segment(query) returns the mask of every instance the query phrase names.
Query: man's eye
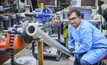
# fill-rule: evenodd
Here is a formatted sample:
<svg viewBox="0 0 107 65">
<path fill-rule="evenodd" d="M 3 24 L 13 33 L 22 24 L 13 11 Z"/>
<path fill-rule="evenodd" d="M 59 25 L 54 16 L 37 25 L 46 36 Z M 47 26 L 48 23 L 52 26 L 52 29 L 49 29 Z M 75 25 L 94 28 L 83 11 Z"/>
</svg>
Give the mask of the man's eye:
<svg viewBox="0 0 107 65">
<path fill-rule="evenodd" d="M 77 18 L 75 17 L 71 18 L 68 20 L 73 20 Z"/>
</svg>

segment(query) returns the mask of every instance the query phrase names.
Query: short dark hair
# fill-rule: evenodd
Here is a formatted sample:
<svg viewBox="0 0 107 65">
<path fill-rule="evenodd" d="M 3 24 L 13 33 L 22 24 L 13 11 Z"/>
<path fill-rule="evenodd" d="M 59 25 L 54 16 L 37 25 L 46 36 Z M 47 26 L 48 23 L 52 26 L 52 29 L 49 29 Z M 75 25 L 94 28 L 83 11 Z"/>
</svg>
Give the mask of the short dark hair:
<svg viewBox="0 0 107 65">
<path fill-rule="evenodd" d="M 75 12 L 77 16 L 81 16 L 80 11 L 76 9 L 74 9 L 68 12 L 68 17 L 74 12 Z"/>
</svg>

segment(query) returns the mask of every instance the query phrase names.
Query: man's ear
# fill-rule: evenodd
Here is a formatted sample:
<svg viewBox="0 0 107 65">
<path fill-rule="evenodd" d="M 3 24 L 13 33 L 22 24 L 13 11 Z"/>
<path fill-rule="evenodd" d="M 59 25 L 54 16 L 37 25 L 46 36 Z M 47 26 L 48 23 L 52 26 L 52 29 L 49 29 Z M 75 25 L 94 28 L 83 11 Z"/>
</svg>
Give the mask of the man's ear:
<svg viewBox="0 0 107 65">
<path fill-rule="evenodd" d="M 80 19 L 83 17 L 79 16 Z"/>
</svg>

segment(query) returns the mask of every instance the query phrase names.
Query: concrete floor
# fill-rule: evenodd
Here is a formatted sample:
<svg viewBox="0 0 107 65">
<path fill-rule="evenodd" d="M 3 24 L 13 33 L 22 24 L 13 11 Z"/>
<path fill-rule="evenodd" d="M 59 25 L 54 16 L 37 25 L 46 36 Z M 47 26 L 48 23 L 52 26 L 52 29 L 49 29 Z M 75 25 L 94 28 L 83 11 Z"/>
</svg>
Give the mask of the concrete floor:
<svg viewBox="0 0 107 65">
<path fill-rule="evenodd" d="M 22 65 L 39 65 L 38 64 L 38 59 L 35 59 L 32 55 L 31 49 L 31 45 L 30 45 L 24 49 L 17 54 L 15 55 L 16 61 L 18 58 L 22 58 L 22 60 L 19 60 L 19 63 L 23 62 L 24 59 L 25 64 Z M 73 65 L 74 59 L 74 57 L 66 58 L 66 57 L 62 55 L 61 59 L 59 60 L 61 61 L 56 61 L 55 58 L 51 57 L 45 57 L 43 62 L 44 64 L 42 65 Z M 7 64 L 6 61 L 4 65 L 11 65 L 7 60 Z M 27 60 L 27 56 L 28 57 L 33 58 L 29 60 L 29 58 Z M 107 64 L 107 60 L 105 60 L 106 65 Z M 17 65 L 21 65 L 22 64 L 15 64 Z M 26 59 L 23 58 L 24 56 L 25 58 Z M 26 61 L 25 62 L 25 60 L 26 60 Z M 32 62 L 29 62 L 30 61 Z M 28 64 L 26 64 L 26 63 L 27 63 Z M 31 64 L 31 63 L 32 63 L 33 64 Z"/>
<path fill-rule="evenodd" d="M 74 57 L 67 58 L 66 59 L 63 55 L 60 60 L 61 61 L 56 61 L 54 57 L 45 57 L 43 63 L 44 61 L 44 65 L 73 65 Z M 16 60 L 17 62 L 17 59 L 21 58 L 23 59 L 18 61 L 21 61 L 18 63 L 21 63 L 22 62 L 24 58 L 22 57 L 27 57 L 25 58 L 29 57 L 33 57 L 34 58 L 31 59 L 35 59 L 33 56 L 32 55 L 31 49 L 31 45 L 29 45 L 21 51 L 15 55 Z M 24 65 L 38 65 L 38 59 L 31 61 L 32 64 L 28 64 L 31 62 L 28 63 L 28 60 L 26 59 L 23 61 L 26 63 L 27 61 L 27 64 L 23 64 Z M 11 65 L 9 61 L 10 60 L 6 61 L 4 65 Z M 21 64 L 17 64 L 15 65 L 19 65 Z M 26 60 L 26 61 L 25 62 L 25 60 Z M 37 64 L 35 64 L 35 63 L 36 63 Z"/>
<path fill-rule="evenodd" d="M 42 65 L 73 65 L 73 62 L 69 60 L 65 59 L 67 60 L 53 61 L 55 60 L 44 60 L 44 64 Z M 14 64 L 16 65 L 38 65 L 38 60 L 35 61 L 37 62 L 33 62 L 32 64 L 27 63 L 29 64 Z M 12 65 L 9 63 L 5 63 L 7 64 L 3 64 L 6 65 Z M 35 64 L 35 63 L 36 63 L 37 64 Z"/>
<path fill-rule="evenodd" d="M 72 59 L 68 59 L 63 57 L 59 60 L 61 61 L 56 61 L 55 58 L 49 57 L 47 58 L 45 58 L 44 63 L 44 65 L 73 65 L 73 59 L 71 60 Z M 38 59 L 37 61 L 37 65 L 38 65 Z"/>
</svg>

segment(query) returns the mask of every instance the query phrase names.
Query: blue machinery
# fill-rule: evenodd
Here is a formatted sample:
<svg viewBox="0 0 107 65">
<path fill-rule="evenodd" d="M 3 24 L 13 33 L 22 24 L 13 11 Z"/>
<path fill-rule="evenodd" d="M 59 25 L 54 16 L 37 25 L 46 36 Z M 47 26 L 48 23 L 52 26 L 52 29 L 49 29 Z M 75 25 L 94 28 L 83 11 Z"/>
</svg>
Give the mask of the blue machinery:
<svg viewBox="0 0 107 65">
<path fill-rule="evenodd" d="M 38 22 L 42 24 L 46 23 L 44 22 L 49 22 L 51 19 L 51 12 L 52 14 L 51 9 L 47 8 L 49 7 L 45 7 L 41 9 L 35 9 L 34 13 L 33 11 L 33 15 L 35 18 L 34 23 Z"/>
</svg>

